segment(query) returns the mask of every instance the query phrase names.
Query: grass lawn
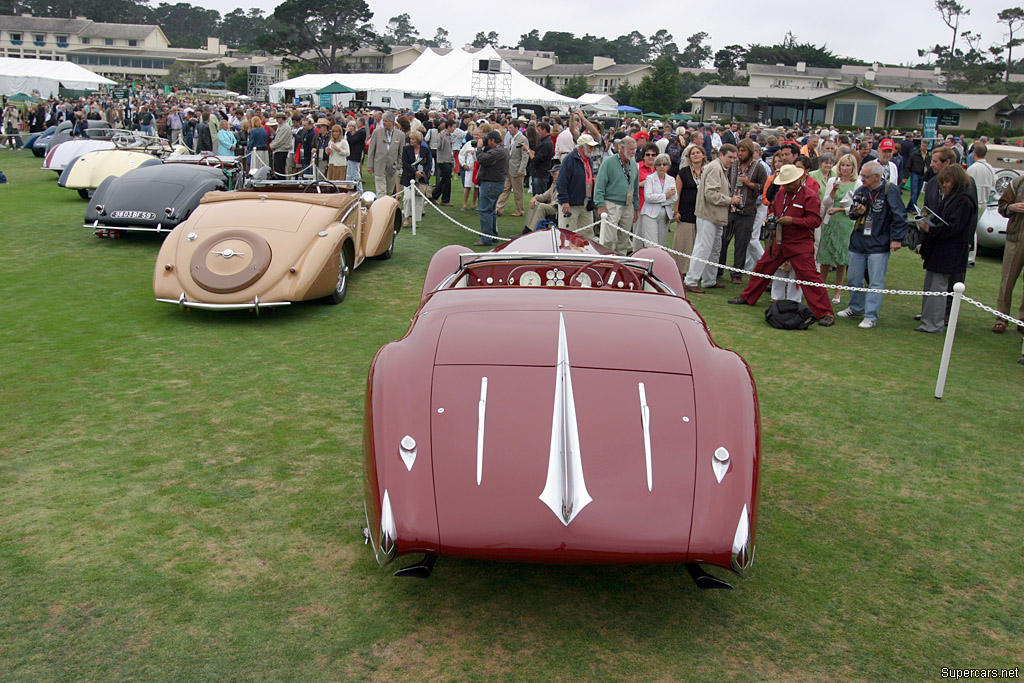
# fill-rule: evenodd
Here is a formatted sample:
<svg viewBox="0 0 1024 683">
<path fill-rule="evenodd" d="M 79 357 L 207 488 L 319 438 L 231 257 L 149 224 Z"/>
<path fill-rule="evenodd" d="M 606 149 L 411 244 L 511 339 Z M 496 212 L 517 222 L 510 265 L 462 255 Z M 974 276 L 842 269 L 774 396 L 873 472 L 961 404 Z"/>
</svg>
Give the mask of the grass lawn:
<svg viewBox="0 0 1024 683">
<path fill-rule="evenodd" d="M 0 197 L 0 680 L 337 681 L 574 680 L 939 680 L 942 667 L 1014 668 L 1024 665 L 1024 565 L 1020 526 L 1024 518 L 1021 335 L 991 333 L 992 318 L 971 305 L 963 308 L 944 401 L 932 398 L 943 337 L 913 333 L 918 298 L 886 296 L 878 328 L 860 331 L 853 320 L 797 333 L 767 327 L 762 309 L 726 305 L 736 286 L 693 297 L 718 343 L 741 353 L 752 367 L 760 395 L 764 455 L 757 562 L 733 592 L 699 592 L 681 567 L 563 567 L 499 564 L 442 558 L 429 581 L 399 580 L 379 568 L 362 540 L 361 426 L 366 369 L 378 347 L 403 335 L 415 310 L 429 257 L 443 245 L 476 240 L 429 209 L 417 236 L 401 232 L 393 260 L 368 262 L 355 272 L 342 305 L 302 304 L 262 313 L 190 311 L 153 302 L 151 282 L 159 241 L 145 236 L 103 241 L 81 226 L 85 203 L 27 153 L 0 151 L 0 167 L 10 178 Z M 968 294 L 992 305 L 999 281 L 999 257 L 982 255 L 968 275 Z M 891 261 L 887 286 L 917 290 L 924 279 L 919 257 L 902 249 Z M 507 215 L 498 220 L 501 235 L 517 234 L 521 225 Z M 479 221 L 455 208 L 452 216 L 475 228 Z"/>
</svg>

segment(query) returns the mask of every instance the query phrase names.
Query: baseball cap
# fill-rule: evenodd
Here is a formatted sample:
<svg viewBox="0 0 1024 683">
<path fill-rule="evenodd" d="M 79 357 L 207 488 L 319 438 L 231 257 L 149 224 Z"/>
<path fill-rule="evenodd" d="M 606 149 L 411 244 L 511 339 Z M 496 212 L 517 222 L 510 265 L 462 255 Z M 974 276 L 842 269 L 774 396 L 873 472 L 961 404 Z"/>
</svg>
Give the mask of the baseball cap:
<svg viewBox="0 0 1024 683">
<path fill-rule="evenodd" d="M 579 136 L 576 143 L 577 147 L 584 145 L 592 146 L 597 146 L 598 144 L 591 135 L 584 133 Z"/>
<path fill-rule="evenodd" d="M 893 140 L 889 138 L 884 138 L 880 143 L 878 147 L 879 151 L 891 150 L 895 150 L 895 144 Z"/>
</svg>

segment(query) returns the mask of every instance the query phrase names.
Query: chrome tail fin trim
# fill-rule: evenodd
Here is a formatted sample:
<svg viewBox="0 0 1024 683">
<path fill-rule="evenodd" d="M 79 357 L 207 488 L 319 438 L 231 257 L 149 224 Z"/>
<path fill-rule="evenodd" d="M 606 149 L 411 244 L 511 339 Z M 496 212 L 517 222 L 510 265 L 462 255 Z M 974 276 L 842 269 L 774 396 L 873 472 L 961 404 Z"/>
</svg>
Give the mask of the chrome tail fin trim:
<svg viewBox="0 0 1024 683">
<path fill-rule="evenodd" d="M 539 498 L 552 510 L 566 527 L 592 499 L 586 488 L 583 471 L 567 341 L 563 316 L 560 312 L 559 317 L 558 348 L 551 439 L 546 484 Z"/>
<path fill-rule="evenodd" d="M 689 563 L 684 566 L 699 589 L 704 590 L 720 589 L 721 590 L 732 590 L 733 586 L 729 583 L 710 574 L 706 573 L 700 565 L 696 563 Z"/>
<path fill-rule="evenodd" d="M 652 469 L 652 457 L 650 427 L 650 408 L 648 406 L 644 382 L 638 383 L 644 444 L 646 467 L 646 474 L 648 490 L 652 491 L 653 482 Z"/>
</svg>

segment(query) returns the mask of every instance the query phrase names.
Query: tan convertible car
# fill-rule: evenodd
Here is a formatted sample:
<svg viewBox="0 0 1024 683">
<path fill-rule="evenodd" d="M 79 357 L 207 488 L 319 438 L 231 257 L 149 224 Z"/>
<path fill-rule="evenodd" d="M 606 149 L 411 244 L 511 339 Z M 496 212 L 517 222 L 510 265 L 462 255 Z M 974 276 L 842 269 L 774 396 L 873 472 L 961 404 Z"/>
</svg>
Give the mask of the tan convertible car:
<svg viewBox="0 0 1024 683">
<path fill-rule="evenodd" d="M 369 257 L 390 258 L 402 220 L 398 202 L 390 197 L 377 197 L 369 191 L 359 195 L 351 185 L 322 183 L 307 186 L 305 193 L 283 184 L 230 192 L 207 193 L 189 218 L 170 232 L 162 246 L 155 266 L 154 289 L 157 300 L 190 308 L 218 310 L 253 309 L 282 306 L 292 302 L 317 299 L 337 305 L 345 298 L 350 271 Z"/>
</svg>

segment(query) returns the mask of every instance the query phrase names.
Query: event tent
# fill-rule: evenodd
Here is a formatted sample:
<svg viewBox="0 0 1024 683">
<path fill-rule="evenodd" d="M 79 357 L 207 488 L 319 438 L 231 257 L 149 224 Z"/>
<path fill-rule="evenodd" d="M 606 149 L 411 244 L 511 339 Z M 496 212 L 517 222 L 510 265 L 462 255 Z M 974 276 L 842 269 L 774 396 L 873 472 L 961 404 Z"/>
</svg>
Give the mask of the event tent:
<svg viewBox="0 0 1024 683">
<path fill-rule="evenodd" d="M 474 70 L 479 61 L 484 59 L 501 61 L 501 75 L 477 77 L 477 81 L 489 78 L 506 82 L 510 89 L 506 96 L 504 87 L 495 88 L 494 95 L 498 105 L 507 106 L 517 102 L 556 105 L 576 104 L 577 100 L 556 93 L 541 86 L 514 69 L 489 45 L 475 52 L 455 49 L 443 55 L 428 48 L 411 64 L 401 72 L 385 74 L 362 73 L 346 74 L 308 74 L 271 85 L 269 91 L 270 101 L 282 101 L 287 90 L 299 97 L 313 94 L 334 82 L 343 83 L 354 90 L 367 92 L 371 106 L 410 107 L 413 101 L 429 94 L 433 103 L 439 103 L 449 99 L 488 99 L 480 83 L 474 84 Z"/>
<path fill-rule="evenodd" d="M 13 58 L 0 58 L 0 94 L 10 96 L 20 93 L 36 94 L 43 98 L 58 96 L 60 87 L 71 90 L 97 90 L 102 85 L 115 85 L 114 81 L 98 75 L 72 62 Z"/>
<path fill-rule="evenodd" d="M 605 113 L 614 114 L 618 113 L 618 102 L 609 95 L 600 93 L 585 93 L 579 97 L 579 103 L 587 110 L 592 110 L 601 113 Z"/>
</svg>

